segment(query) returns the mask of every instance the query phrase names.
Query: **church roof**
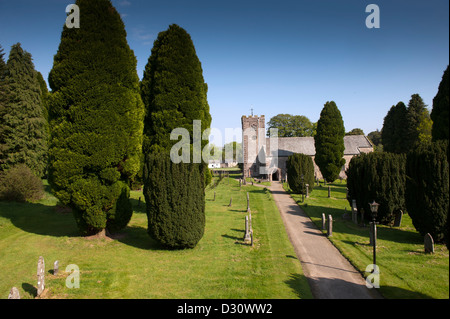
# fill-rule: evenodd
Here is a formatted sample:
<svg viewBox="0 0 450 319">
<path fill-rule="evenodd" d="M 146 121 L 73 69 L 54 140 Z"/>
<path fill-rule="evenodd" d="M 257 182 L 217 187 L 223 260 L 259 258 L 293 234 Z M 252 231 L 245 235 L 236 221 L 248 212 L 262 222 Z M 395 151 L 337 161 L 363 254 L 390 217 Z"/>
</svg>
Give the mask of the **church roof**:
<svg viewBox="0 0 450 319">
<path fill-rule="evenodd" d="M 291 155 L 294 153 L 299 153 L 311 156 L 315 156 L 315 146 L 314 137 L 279 137 L 278 140 L 278 157 L 286 157 Z M 372 148 L 372 146 L 368 139 L 363 135 L 348 135 L 344 137 L 344 147 L 345 145 L 344 155 L 355 155 L 360 154 L 360 149 L 365 148 L 365 149 Z M 270 140 L 268 137 L 266 143 L 270 150 Z"/>
</svg>

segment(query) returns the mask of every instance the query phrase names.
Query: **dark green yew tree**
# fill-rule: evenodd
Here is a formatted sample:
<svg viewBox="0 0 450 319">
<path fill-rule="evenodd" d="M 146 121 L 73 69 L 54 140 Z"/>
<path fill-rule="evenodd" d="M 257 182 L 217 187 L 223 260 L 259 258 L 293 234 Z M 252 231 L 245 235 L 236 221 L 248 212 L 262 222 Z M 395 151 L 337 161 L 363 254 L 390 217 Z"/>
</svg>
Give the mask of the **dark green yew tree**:
<svg viewBox="0 0 450 319">
<path fill-rule="evenodd" d="M 306 184 L 309 184 L 309 193 L 313 192 L 313 186 L 315 181 L 314 170 L 314 166 L 313 161 L 311 157 L 303 154 L 296 153 L 290 156 L 289 156 L 286 164 L 287 170 L 289 187 L 291 188 L 294 193 L 301 194 L 306 194 Z"/>
<path fill-rule="evenodd" d="M 436 95 L 433 100 L 433 108 L 430 116 L 433 122 L 432 129 L 432 141 L 443 140 L 449 140 L 450 105 L 449 92 L 450 88 L 449 75 L 449 66 L 447 66 L 438 89 L 438 93 Z"/>
<path fill-rule="evenodd" d="M 345 130 L 343 120 L 341 114 L 334 101 L 327 102 L 321 112 L 319 120 L 317 124 L 317 133 L 314 138 L 315 140 L 315 151 L 316 149 L 315 161 L 325 179 L 329 182 L 333 182 L 338 177 L 343 165 L 345 164 L 344 153 L 345 148 L 344 143 Z"/>
<path fill-rule="evenodd" d="M 211 178 L 206 163 L 193 163 L 194 128 L 193 120 L 201 121 L 200 133 L 210 127 L 211 119 L 207 97 L 207 87 L 203 77 L 201 64 L 198 58 L 190 35 L 178 25 L 171 25 L 168 30 L 159 33 L 146 66 L 141 86 L 141 94 L 146 110 L 144 125 L 144 144 L 143 149 L 145 156 L 144 193 L 146 198 L 149 233 L 163 245 L 174 248 L 191 248 L 197 244 L 204 232 L 204 186 L 208 184 L 207 177 Z M 174 128 L 185 128 L 189 134 L 189 155 L 190 163 L 171 163 L 167 156 L 157 154 L 161 153 L 167 155 L 178 140 L 170 140 L 170 134 Z M 208 141 L 200 141 L 201 151 Z"/>
<path fill-rule="evenodd" d="M 448 234 L 448 227 L 446 224 L 448 216 L 449 204 L 449 165 L 447 157 L 448 151 L 448 140 L 441 140 L 428 144 L 422 145 L 408 153 L 406 164 L 406 206 L 409 214 L 416 229 L 423 235 L 430 233 L 435 241 L 442 242 Z"/>
<path fill-rule="evenodd" d="M 1 78 L 2 94 L 0 110 L 1 114 L 0 142 L 1 146 L 0 161 L 0 169 L 6 170 L 18 164 L 24 164 L 28 167 L 39 177 L 43 176 L 47 167 L 47 158 L 48 140 L 47 123 L 44 116 L 41 99 L 41 91 L 38 79 L 38 72 L 34 69 L 31 54 L 23 50 L 19 42 L 12 46 L 6 66 L 2 66 L 3 69 Z"/>
<path fill-rule="evenodd" d="M 80 28 L 63 28 L 60 45 L 49 77 L 49 82 L 52 92 L 49 102 L 49 118 L 51 129 L 49 180 L 56 195 L 62 203 L 72 207 L 80 231 L 86 235 L 102 232 L 106 229 L 113 231 L 125 227 L 131 217 L 132 211 L 129 199 L 129 182 L 137 173 L 140 167 L 139 159 L 141 152 L 144 109 L 139 92 L 139 81 L 136 70 L 137 61 L 133 52 L 127 44 L 125 28 L 119 14 L 109 0 L 77 0 L 76 4 L 80 7 Z"/>
<path fill-rule="evenodd" d="M 351 206 L 352 200 L 356 200 L 358 210 L 364 209 L 365 214 L 365 218 L 370 219 L 371 215 L 369 204 L 375 200 L 379 205 L 377 220 L 383 224 L 389 224 L 393 222 L 399 210 L 405 211 L 405 166 L 406 156 L 403 154 L 397 154 L 385 152 L 373 152 L 375 153 L 361 154 L 352 158 L 349 164 L 347 171 L 348 201 Z"/>
<path fill-rule="evenodd" d="M 383 151 L 400 154 L 401 153 L 406 153 L 408 150 L 406 146 L 405 140 L 406 132 L 406 122 L 407 110 L 406 105 L 402 102 L 400 102 L 396 105 L 391 107 L 384 119 L 382 128 L 381 137 L 383 147 Z"/>
<path fill-rule="evenodd" d="M 205 222 L 205 199 L 203 183 L 203 173 L 199 164 L 189 163 L 180 163 L 176 164 L 171 161 L 169 153 L 165 151 L 155 151 L 147 157 L 146 166 L 146 171 L 149 175 L 144 177 L 146 181 L 144 194 L 146 199 L 149 235 L 165 247 L 171 249 L 178 249 L 191 248 L 195 247 L 204 234 Z"/>
</svg>

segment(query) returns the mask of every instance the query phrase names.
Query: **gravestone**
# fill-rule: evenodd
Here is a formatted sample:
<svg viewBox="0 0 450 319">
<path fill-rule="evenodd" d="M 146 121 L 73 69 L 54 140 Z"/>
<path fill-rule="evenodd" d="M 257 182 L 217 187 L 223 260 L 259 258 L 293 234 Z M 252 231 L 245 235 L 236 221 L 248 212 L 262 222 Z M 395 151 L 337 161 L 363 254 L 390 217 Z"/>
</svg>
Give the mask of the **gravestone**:
<svg viewBox="0 0 450 319">
<path fill-rule="evenodd" d="M 333 222 L 332 215 L 328 215 L 327 236 L 330 237 L 332 236 L 332 232 Z"/>
<path fill-rule="evenodd" d="M 12 287 L 8 296 L 8 299 L 20 299 L 20 296 L 19 291 L 16 287 Z"/>
<path fill-rule="evenodd" d="M 53 273 L 53 275 L 57 275 L 59 270 L 59 262 L 58 260 L 54 262 Z"/>
<path fill-rule="evenodd" d="M 322 213 L 322 230 L 326 230 L 326 217 L 324 213 Z"/>
<path fill-rule="evenodd" d="M 251 243 L 251 236 L 249 228 L 249 221 L 248 216 L 245 216 L 245 228 L 244 243 L 247 244 Z"/>
<path fill-rule="evenodd" d="M 401 227 L 401 224 L 403 215 L 403 211 L 401 210 L 399 210 L 396 215 L 395 218 L 394 223 L 394 227 Z"/>
<path fill-rule="evenodd" d="M 358 210 L 357 209 L 356 200 L 353 199 L 352 202 L 352 220 L 356 225 L 357 223 L 357 214 Z"/>
<path fill-rule="evenodd" d="M 38 260 L 37 273 L 37 296 L 40 296 L 44 290 L 45 288 L 45 264 L 44 259 L 41 255 Z"/>
<path fill-rule="evenodd" d="M 424 247 L 425 253 L 434 253 L 434 241 L 432 237 L 429 233 L 427 233 L 424 238 Z"/>
<path fill-rule="evenodd" d="M 216 197 L 216 191 L 214 191 L 214 197 L 213 201 L 215 201 Z"/>
<path fill-rule="evenodd" d="M 249 194 L 247 191 L 247 212 L 250 212 L 249 198 Z"/>
<path fill-rule="evenodd" d="M 228 206 L 231 207 L 232 205 L 232 196 L 230 199 L 230 202 Z"/>
<path fill-rule="evenodd" d="M 254 231 L 252 229 L 252 219 L 251 212 L 249 212 L 249 228 L 250 232 Z"/>
<path fill-rule="evenodd" d="M 331 198 L 331 188 L 332 187 L 328 186 L 328 198 Z"/>
<path fill-rule="evenodd" d="M 305 184 L 306 190 L 306 198 L 310 197 L 309 196 L 309 184 Z"/>
</svg>

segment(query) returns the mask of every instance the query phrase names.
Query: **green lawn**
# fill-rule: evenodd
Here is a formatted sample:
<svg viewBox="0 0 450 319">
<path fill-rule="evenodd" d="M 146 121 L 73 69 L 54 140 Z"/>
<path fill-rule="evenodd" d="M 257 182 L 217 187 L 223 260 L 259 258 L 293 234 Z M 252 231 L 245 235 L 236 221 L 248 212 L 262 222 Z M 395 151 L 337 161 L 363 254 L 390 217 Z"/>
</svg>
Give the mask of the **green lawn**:
<svg viewBox="0 0 450 319">
<path fill-rule="evenodd" d="M 435 244 L 435 254 L 424 254 L 423 238 L 415 229 L 409 216 L 404 214 L 401 227 L 397 228 L 386 226 L 378 226 L 377 257 L 377 264 L 380 268 L 380 292 L 387 298 L 449 298 L 449 253 L 445 245 Z M 328 188 L 316 186 L 310 197 L 302 203 L 302 195 L 290 194 L 315 223 L 320 230 L 322 213 L 333 215 L 333 236 L 329 239 L 357 269 L 364 273 L 367 265 L 372 264 L 373 247 L 369 245 L 369 228 L 356 225 L 350 220 L 342 219 L 346 209 L 350 214 L 350 207 L 346 198 L 346 184 L 338 182 L 331 184 L 331 198 L 328 198 Z"/>
<path fill-rule="evenodd" d="M 12 286 L 18 287 L 22 299 L 34 298 L 36 291 L 36 270 L 39 256 L 44 256 L 47 274 L 45 298 L 207 298 L 312 298 L 309 286 L 284 229 L 282 221 L 269 192 L 262 188 L 249 185 L 239 190 L 238 180 L 224 178 L 215 189 L 208 187 L 206 191 L 206 224 L 205 235 L 194 250 L 164 250 L 148 236 L 144 202 L 139 205 L 139 196 L 143 202 L 142 192 L 132 191 L 134 214 L 128 226 L 114 239 L 80 237 L 72 214 L 57 207 L 57 200 L 47 192 L 45 199 L 35 203 L 16 203 L 0 202 L 0 298 L 6 298 Z M 255 243 L 253 247 L 243 244 L 244 220 L 246 213 L 246 191 L 250 193 Z M 65 266 L 76 263 L 80 270 L 80 289 L 70 289 L 65 286 L 66 277 Z M 55 260 L 59 260 L 61 274 L 55 277 L 51 271 Z M 232 207 L 228 207 L 231 195 L 233 199 Z M 216 190 L 216 202 L 212 199 Z"/>
</svg>

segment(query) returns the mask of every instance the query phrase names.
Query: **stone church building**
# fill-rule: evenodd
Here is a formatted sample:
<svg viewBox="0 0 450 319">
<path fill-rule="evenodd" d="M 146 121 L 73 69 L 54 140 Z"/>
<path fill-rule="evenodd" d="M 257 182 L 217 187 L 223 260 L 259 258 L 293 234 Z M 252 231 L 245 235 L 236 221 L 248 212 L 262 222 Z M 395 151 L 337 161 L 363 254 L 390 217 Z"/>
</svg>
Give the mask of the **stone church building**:
<svg viewBox="0 0 450 319">
<path fill-rule="evenodd" d="M 286 164 L 288 156 L 296 153 L 300 153 L 308 155 L 312 157 L 314 164 L 316 178 L 322 179 L 323 178 L 319 168 L 314 162 L 315 152 L 315 143 L 313 137 L 277 137 L 279 138 L 266 137 L 265 120 L 265 115 L 259 116 L 242 116 L 241 120 L 242 126 L 242 143 L 244 176 L 273 180 L 280 180 L 286 178 Z M 346 162 L 341 171 L 339 177 L 346 178 L 345 172 L 352 157 L 361 153 L 366 153 L 373 152 L 373 146 L 366 136 L 362 135 L 348 135 L 344 137 L 345 150 L 344 151 L 344 158 Z"/>
</svg>

